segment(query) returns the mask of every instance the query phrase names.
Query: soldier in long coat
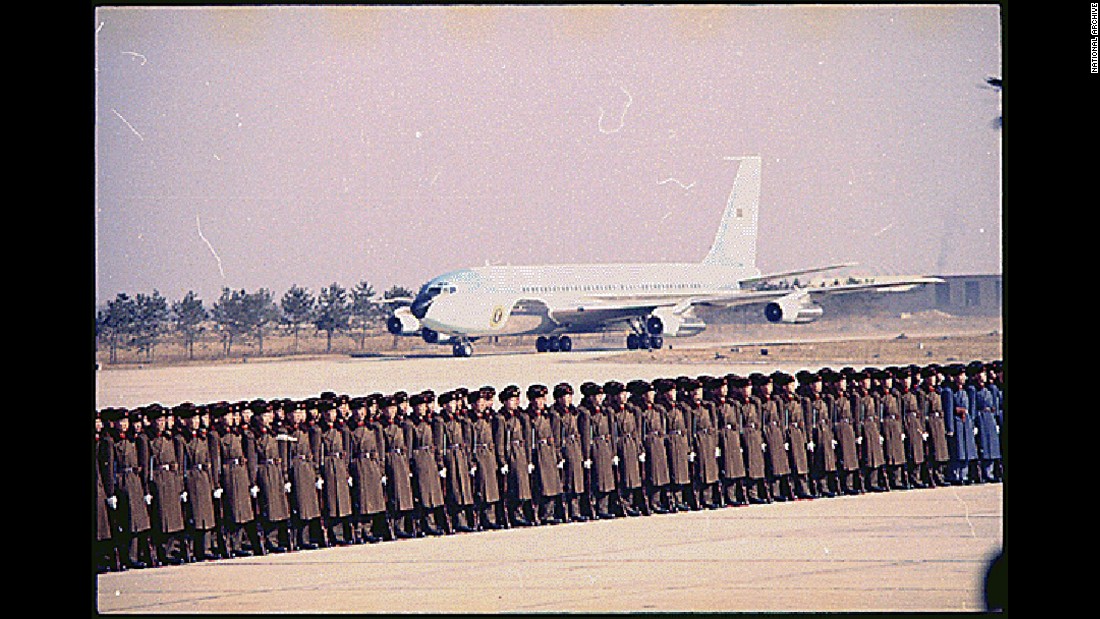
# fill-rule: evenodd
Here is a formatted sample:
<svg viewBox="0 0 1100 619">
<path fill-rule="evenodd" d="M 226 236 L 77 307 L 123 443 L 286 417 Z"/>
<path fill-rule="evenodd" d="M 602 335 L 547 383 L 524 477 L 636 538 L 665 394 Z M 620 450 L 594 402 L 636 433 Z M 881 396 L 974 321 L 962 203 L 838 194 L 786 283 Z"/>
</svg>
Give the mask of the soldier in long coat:
<svg viewBox="0 0 1100 619">
<path fill-rule="evenodd" d="M 807 444 L 810 460 L 810 476 L 814 494 L 828 498 L 834 497 L 839 490 L 836 474 L 837 469 L 836 444 L 828 403 L 823 394 L 823 380 L 820 372 L 811 372 L 803 370 L 796 374 L 800 384 L 799 391 L 801 409 L 809 430 L 809 440 Z"/>
<path fill-rule="evenodd" d="M 851 396 L 852 413 L 858 424 L 857 443 L 861 449 L 861 469 L 865 490 L 880 492 L 890 490 L 884 471 L 885 457 L 883 451 L 884 438 L 881 433 L 881 422 L 877 401 L 871 392 L 871 375 L 869 369 L 852 373 Z"/>
<path fill-rule="evenodd" d="M 613 434 L 616 438 L 615 456 L 612 460 L 618 474 L 616 482 L 618 506 L 624 516 L 640 516 L 645 505 L 639 456 L 642 452 L 641 439 L 636 412 L 627 406 L 627 395 L 625 385 L 617 381 L 610 381 L 604 385 L 605 396 L 605 411 L 611 418 L 614 428 Z"/>
<path fill-rule="evenodd" d="M 764 437 L 762 415 L 758 400 L 752 396 L 752 384 L 749 378 L 735 375 L 728 379 L 731 387 L 732 403 L 740 415 L 741 438 L 745 465 L 745 497 L 750 504 L 764 504 L 772 502 L 768 472 L 768 467 L 765 450 L 767 446 Z"/>
<path fill-rule="evenodd" d="M 970 484 L 969 469 L 972 462 L 978 459 L 978 451 L 975 439 L 977 431 L 971 411 L 969 395 L 965 386 L 964 367 L 960 364 L 953 364 L 944 369 L 947 379 L 941 393 L 946 420 L 946 434 L 950 456 L 948 466 L 950 483 L 954 485 Z"/>
<path fill-rule="evenodd" d="M 530 431 L 531 464 L 535 466 L 532 475 L 532 488 L 536 503 L 538 522 L 548 524 L 560 524 L 565 511 L 562 502 L 562 487 L 561 470 L 565 467 L 560 453 L 558 420 L 551 416 L 546 406 L 547 386 L 536 384 L 528 387 L 526 395 L 529 403 L 526 413 Z"/>
<path fill-rule="evenodd" d="M 639 455 L 639 459 L 643 464 L 644 491 L 646 496 L 646 505 L 649 513 L 664 514 L 670 511 L 669 499 L 667 491 L 670 481 L 666 442 L 665 421 L 661 411 L 655 407 L 656 391 L 652 383 L 641 380 L 628 382 L 627 388 L 631 393 L 630 402 L 636 410 L 643 450 Z"/>
<path fill-rule="evenodd" d="M 863 489 L 857 440 L 857 422 L 853 414 L 851 402 L 849 398 L 847 382 L 851 369 L 847 368 L 839 372 L 831 372 L 823 373 L 823 387 L 836 442 L 837 472 L 840 492 L 849 495 L 863 494 Z"/>
<path fill-rule="evenodd" d="M 162 565 L 167 563 L 177 565 L 184 562 L 183 534 L 184 522 L 182 502 L 185 498 L 182 472 L 176 454 L 174 439 L 168 430 L 166 410 L 157 403 L 146 408 L 146 415 L 149 421 L 146 431 L 146 440 L 143 446 L 139 446 L 139 459 L 145 467 L 145 481 L 148 494 L 152 496 L 150 508 L 152 541 L 156 549 L 156 563 Z"/>
<path fill-rule="evenodd" d="M 895 368 L 878 371 L 873 377 L 875 381 L 874 394 L 880 412 L 886 475 L 890 489 L 908 489 L 908 484 L 903 474 L 906 462 L 903 433 L 904 429 L 899 395 L 893 387 L 892 373 Z"/>
<path fill-rule="evenodd" d="M 107 505 L 111 510 L 114 538 L 121 565 L 124 569 L 148 567 L 151 563 L 150 550 L 148 542 L 151 523 L 145 498 L 146 494 L 136 447 L 130 428 L 130 421 L 125 408 L 106 409 L 103 414 L 104 421 L 109 424 L 99 447 L 99 460 Z"/>
<path fill-rule="evenodd" d="M 922 417 L 927 435 L 925 460 L 928 477 L 926 481 L 930 487 L 943 486 L 946 482 L 945 469 L 949 456 L 946 435 L 946 419 L 938 384 L 939 375 L 938 366 L 930 365 L 921 369 L 920 374 L 922 379 L 920 385 L 916 390 Z"/>
<path fill-rule="evenodd" d="M 216 533 L 217 523 L 213 499 L 213 473 L 214 463 L 210 451 L 210 445 L 206 430 L 202 426 L 199 410 L 188 402 L 179 405 L 174 409 L 177 419 L 181 420 L 182 428 L 175 436 L 177 457 L 184 475 L 184 484 L 187 497 L 185 508 L 188 555 L 199 561 L 211 558 L 216 554 Z"/>
<path fill-rule="evenodd" d="M 563 519 L 568 522 L 576 521 L 583 522 L 589 519 L 581 513 L 580 497 L 586 493 L 583 447 L 578 408 L 572 405 L 573 387 L 567 383 L 559 383 L 553 389 L 554 404 L 550 414 L 556 421 L 556 425 L 559 429 L 558 442 L 561 447 L 563 504 L 564 504 Z"/>
<path fill-rule="evenodd" d="M 358 543 L 376 543 L 382 540 L 382 533 L 386 530 L 385 515 L 386 502 L 384 488 L 381 480 L 384 474 L 383 456 L 384 452 L 383 440 L 379 430 L 372 421 L 367 398 L 357 398 L 350 401 L 351 415 L 348 424 L 349 471 L 353 480 L 351 492 L 353 512 L 352 524 L 354 540 Z"/>
<path fill-rule="evenodd" d="M 691 509 L 686 501 L 691 491 L 692 480 L 689 456 L 691 452 L 690 433 L 682 411 L 676 401 L 677 383 L 670 379 L 659 379 L 653 382 L 658 394 L 654 405 L 663 416 L 666 439 L 666 448 L 669 467 L 669 504 L 680 511 Z"/>
<path fill-rule="evenodd" d="M 406 441 L 405 431 L 396 421 L 398 406 L 393 396 L 384 396 L 379 403 L 381 411 L 380 424 L 385 450 L 385 474 L 382 480 L 386 488 L 388 528 L 396 538 L 408 538 L 415 537 L 414 511 L 416 507 L 412 484 L 412 473 L 410 469 L 410 456 Z"/>
<path fill-rule="evenodd" d="M 598 405 L 588 410 L 585 434 L 581 437 L 585 456 L 585 465 L 590 472 L 590 495 L 596 517 L 603 519 L 615 518 L 610 500 L 616 491 L 615 469 L 617 460 L 615 450 L 616 440 L 614 424 L 610 415 L 602 404 L 605 395 L 603 386 L 592 383 L 582 384 L 582 392 L 589 396 Z"/>
<path fill-rule="evenodd" d="M 433 420 L 433 435 L 440 458 L 441 471 L 445 471 L 443 484 L 446 519 L 446 529 L 451 532 L 470 532 L 476 530 L 476 514 L 474 508 L 473 478 L 470 442 L 470 423 L 467 415 L 462 415 L 459 403 L 460 397 L 453 392 L 443 392 L 438 397 L 440 410 Z"/>
<path fill-rule="evenodd" d="M 212 496 L 221 503 L 223 533 L 226 555 L 238 557 L 262 553 L 262 547 L 259 541 L 255 521 L 247 462 L 239 422 L 240 416 L 234 405 L 219 403 L 211 412 L 215 430 L 212 436 L 217 446 L 215 488 Z"/>
<path fill-rule="evenodd" d="M 906 481 L 910 488 L 927 488 L 923 480 L 928 478 L 925 464 L 925 443 L 928 437 L 918 398 L 912 386 L 913 372 L 911 368 L 898 368 L 894 381 L 902 416 L 903 423 L 906 463 Z"/>
<path fill-rule="evenodd" d="M 977 430 L 976 441 L 979 455 L 976 480 L 980 483 L 998 481 L 995 472 L 1001 459 L 1000 432 L 997 400 L 988 384 L 985 365 L 978 360 L 968 365 L 966 372 L 969 378 L 967 389 L 971 415 Z"/>
<path fill-rule="evenodd" d="M 339 413 L 337 403 L 330 396 L 319 399 L 320 421 L 312 438 L 312 450 L 319 464 L 322 517 L 321 521 L 326 530 L 330 545 L 347 545 L 352 543 L 350 518 L 352 514 L 351 495 L 352 480 L 349 469 L 348 430 Z"/>
<path fill-rule="evenodd" d="M 787 373 L 777 371 L 772 374 L 775 390 L 772 396 L 777 405 L 777 412 L 785 422 L 785 435 L 790 463 L 790 482 L 796 499 L 806 499 L 813 498 L 813 493 L 809 483 L 810 463 L 808 446 L 809 426 L 804 416 L 800 402 L 793 392 L 791 386 L 795 379 Z"/>
<path fill-rule="evenodd" d="M 718 434 L 714 423 L 712 411 L 703 400 L 703 384 L 698 380 L 688 378 L 682 385 L 683 400 L 680 404 L 690 434 L 691 450 L 689 454 L 689 462 L 692 468 L 693 504 L 699 508 L 716 509 L 721 506 L 718 486 L 720 475 L 717 459 L 720 451 L 718 444 Z"/>
<path fill-rule="evenodd" d="M 119 571 L 121 567 L 114 545 L 113 534 L 110 509 L 107 502 L 108 497 L 104 488 L 103 480 L 109 470 L 105 471 L 101 456 L 101 450 L 106 448 L 103 438 L 106 434 L 103 423 L 102 414 L 109 409 L 95 411 L 94 422 L 95 459 L 96 527 L 95 553 L 98 574 L 108 571 Z"/>
<path fill-rule="evenodd" d="M 292 548 L 310 550 L 319 548 L 318 540 L 323 539 L 320 521 L 320 499 L 316 485 L 319 479 L 318 466 L 314 456 L 307 416 L 307 407 L 312 407 L 314 411 L 318 405 L 316 400 L 310 399 L 297 402 L 287 409 L 288 421 L 285 427 L 285 437 L 280 443 L 282 447 L 287 480 L 290 485 L 289 502 L 291 510 L 290 528 Z"/>
<path fill-rule="evenodd" d="M 593 484 L 592 462 L 589 451 L 591 446 L 591 419 L 595 411 L 602 408 L 605 397 L 602 386 L 591 381 L 586 381 L 579 386 L 582 396 L 581 401 L 577 404 L 578 418 L 578 425 L 582 438 L 582 449 L 584 456 L 583 462 L 586 491 L 582 499 L 583 503 L 582 510 L 589 519 L 597 519 L 597 512 L 595 502 L 596 493 Z"/>
<path fill-rule="evenodd" d="M 287 495 L 287 483 L 283 454 L 272 428 L 274 417 L 272 405 L 262 400 L 255 400 L 248 406 L 252 411 L 250 439 L 247 443 L 246 455 L 250 477 L 253 487 L 258 488 L 256 499 L 257 511 L 256 518 L 265 550 L 277 553 L 285 552 L 290 548 L 289 529 L 290 507 Z"/>
<path fill-rule="evenodd" d="M 740 405 L 734 401 L 730 394 L 730 381 L 735 376 L 731 374 L 712 381 L 706 395 L 711 405 L 718 434 L 718 461 L 721 478 L 720 491 L 721 495 L 720 502 L 726 506 L 738 506 L 747 504 L 744 485 L 745 471 L 745 456 L 741 438 L 741 418 Z"/>
<path fill-rule="evenodd" d="M 774 387 L 772 377 L 759 373 L 754 373 L 750 376 L 753 386 L 752 404 L 760 411 L 766 458 L 766 477 L 768 484 L 769 496 L 776 501 L 785 501 L 794 500 L 795 496 L 791 481 L 791 471 L 788 453 L 790 446 L 786 434 L 787 420 L 772 392 Z"/>
<path fill-rule="evenodd" d="M 508 521 L 502 508 L 498 472 L 503 465 L 498 461 L 493 422 L 494 414 L 491 406 L 492 396 L 485 392 L 479 390 L 468 393 L 467 400 L 473 404 L 469 411 L 470 425 L 471 469 L 478 525 L 481 530 L 496 530 L 506 525 Z"/>
<path fill-rule="evenodd" d="M 1004 408 L 1003 361 L 997 359 L 986 365 L 987 377 L 987 386 L 993 396 L 995 404 L 994 415 L 997 427 L 998 446 L 1002 456 L 994 461 L 994 469 L 993 480 L 999 482 L 1003 481 L 1004 475 L 1004 463 L 1003 444 Z"/>
<path fill-rule="evenodd" d="M 510 523 L 522 526 L 534 526 L 536 517 L 532 503 L 531 474 L 534 470 L 534 465 L 530 463 L 529 429 L 526 418 L 519 407 L 520 390 L 518 386 L 510 385 L 501 391 L 498 397 L 502 405 L 498 413 L 497 433 L 495 437 L 498 461 L 502 463 L 502 469 L 505 475 L 504 501 Z"/>
<path fill-rule="evenodd" d="M 418 393 L 410 396 L 411 413 L 405 425 L 406 442 L 410 451 L 410 462 L 413 475 L 413 485 L 417 508 L 418 537 L 425 534 L 441 535 L 445 532 L 440 527 L 444 519 L 444 499 L 441 474 L 446 475 L 439 467 L 440 456 L 437 452 L 435 440 L 430 422 L 427 417 L 428 405 L 423 395 Z"/>
</svg>

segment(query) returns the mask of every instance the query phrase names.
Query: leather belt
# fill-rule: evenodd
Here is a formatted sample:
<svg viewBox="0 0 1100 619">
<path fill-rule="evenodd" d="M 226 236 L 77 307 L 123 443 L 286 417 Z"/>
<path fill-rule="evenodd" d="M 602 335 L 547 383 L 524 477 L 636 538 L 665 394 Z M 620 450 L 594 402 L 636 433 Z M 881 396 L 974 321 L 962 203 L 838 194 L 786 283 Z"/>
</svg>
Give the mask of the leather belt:
<svg viewBox="0 0 1100 619">
<path fill-rule="evenodd" d="M 234 466 L 243 464 L 247 460 L 244 458 L 229 458 L 224 462 L 228 465 Z"/>
<path fill-rule="evenodd" d="M 156 465 L 156 470 L 165 471 L 171 471 L 178 470 L 178 463 L 169 463 L 167 464 Z"/>
<path fill-rule="evenodd" d="M 210 470 L 211 467 L 210 464 L 204 463 L 197 463 L 192 466 L 190 470 L 202 471 L 206 470 Z"/>
<path fill-rule="evenodd" d="M 282 458 L 274 458 L 270 459 L 263 460 L 258 463 L 261 465 L 278 465 L 282 463 Z"/>
</svg>

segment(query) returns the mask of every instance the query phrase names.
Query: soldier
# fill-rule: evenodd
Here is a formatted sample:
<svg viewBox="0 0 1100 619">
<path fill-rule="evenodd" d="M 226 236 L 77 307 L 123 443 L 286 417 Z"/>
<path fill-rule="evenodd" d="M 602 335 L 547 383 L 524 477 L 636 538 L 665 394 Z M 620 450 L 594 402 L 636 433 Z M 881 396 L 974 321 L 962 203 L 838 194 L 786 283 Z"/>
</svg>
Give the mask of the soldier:
<svg viewBox="0 0 1100 619">
<path fill-rule="evenodd" d="M 932 487 L 946 485 L 945 469 L 949 454 L 946 437 L 946 421 L 943 404 L 938 385 L 939 370 L 937 365 L 927 365 L 920 372 L 922 380 L 920 387 L 916 390 L 928 439 L 926 443 L 927 483 Z"/>
<path fill-rule="evenodd" d="M 725 377 L 710 379 L 706 385 L 706 397 L 713 414 L 718 434 L 718 444 L 717 455 L 720 474 L 720 503 L 725 506 L 741 506 L 747 503 L 743 484 L 745 476 L 745 463 L 741 437 L 741 418 L 740 405 L 736 403 L 730 395 L 730 379 L 735 376 L 731 374 Z"/>
<path fill-rule="evenodd" d="M 137 451 L 130 425 L 130 417 L 124 408 L 111 408 L 103 412 L 104 421 L 109 424 L 105 435 L 100 444 L 99 461 L 107 504 L 113 517 L 113 535 L 121 569 L 138 569 L 147 567 L 151 564 L 149 540 L 150 521 Z"/>
<path fill-rule="evenodd" d="M 922 480 L 927 478 L 927 471 L 925 465 L 925 443 L 928 438 L 917 395 L 912 387 L 913 371 L 910 367 L 897 369 L 894 381 L 902 416 L 903 426 L 903 439 L 905 443 L 906 471 L 907 485 L 913 488 L 928 488 Z"/>
<path fill-rule="evenodd" d="M 256 514 L 257 528 L 262 534 L 261 542 L 266 551 L 278 553 L 286 552 L 290 545 L 288 523 L 290 516 L 290 507 L 288 503 L 284 462 L 279 443 L 271 431 L 274 415 L 272 407 L 265 400 L 255 400 L 247 407 L 252 411 L 250 440 L 247 445 L 246 455 L 251 483 L 258 491 L 256 495 Z"/>
<path fill-rule="evenodd" d="M 638 459 L 644 464 L 643 473 L 646 513 L 669 514 L 669 498 L 667 492 L 670 481 L 666 442 L 665 421 L 659 409 L 655 408 L 656 392 L 654 385 L 641 379 L 629 382 L 627 388 L 631 395 L 630 402 L 636 409 L 643 450 Z"/>
<path fill-rule="evenodd" d="M 1001 447 L 1001 457 L 994 461 L 994 480 L 1003 481 L 1004 474 L 1003 465 L 1003 450 L 1004 407 L 1003 362 L 998 359 L 987 365 L 988 387 L 993 395 L 996 405 L 994 414 L 998 430 L 998 442 Z"/>
<path fill-rule="evenodd" d="M 957 485 L 968 485 L 972 483 L 970 472 L 971 464 L 979 458 L 975 439 L 978 431 L 971 411 L 970 396 L 966 387 L 965 367 L 960 364 L 952 364 L 945 369 L 948 379 L 943 391 L 944 407 L 947 419 L 946 430 L 950 457 L 949 462 L 950 482 Z"/>
<path fill-rule="evenodd" d="M 353 480 L 351 490 L 353 514 L 352 520 L 353 540 L 357 543 L 379 543 L 383 538 L 376 534 L 385 530 L 385 494 L 381 479 L 384 473 L 383 459 L 384 447 L 380 432 L 371 419 L 372 398 L 354 398 L 349 403 L 351 414 L 347 425 L 348 429 L 349 472 Z"/>
<path fill-rule="evenodd" d="M 832 423 L 833 437 L 836 442 L 837 474 L 839 485 L 838 492 L 849 495 L 863 494 L 857 438 L 857 422 L 854 417 L 851 402 L 849 398 L 847 380 L 853 370 L 845 367 L 840 372 L 822 371 L 824 397 L 826 401 L 829 418 Z"/>
<path fill-rule="evenodd" d="M 554 525 L 562 522 L 558 515 L 564 513 L 564 505 L 561 505 L 562 487 L 561 471 L 564 466 L 558 441 L 560 431 L 557 420 L 550 416 L 546 406 L 547 386 L 536 384 L 528 387 L 526 394 L 529 403 L 526 413 L 530 430 L 531 463 L 534 467 L 532 474 L 533 493 L 537 501 L 536 511 L 539 522 Z"/>
<path fill-rule="evenodd" d="M 636 410 L 627 407 L 626 387 L 620 381 L 609 381 L 604 386 L 605 396 L 605 408 L 613 424 L 613 434 L 616 438 L 615 455 L 613 462 L 618 474 L 616 482 L 618 505 L 622 515 L 631 517 L 640 516 L 646 504 L 643 490 L 641 464 L 639 457 L 643 452 L 638 420 Z"/>
<path fill-rule="evenodd" d="M 800 404 L 790 386 L 795 382 L 795 378 L 783 372 L 776 371 L 772 376 L 775 387 L 773 398 L 777 406 L 777 412 L 786 424 L 785 435 L 790 463 L 790 482 L 796 499 L 811 499 L 815 496 L 809 484 L 810 462 L 808 446 L 809 428 Z"/>
<path fill-rule="evenodd" d="M 291 548 L 310 550 L 320 547 L 316 541 L 324 538 L 320 521 L 320 499 L 316 485 L 320 478 L 311 440 L 307 408 L 316 416 L 318 403 L 314 398 L 295 403 L 287 409 L 286 437 L 283 443 L 283 458 L 290 487 L 289 502 L 291 509 L 289 528 L 291 532 Z"/>
<path fill-rule="evenodd" d="M 875 372 L 872 377 L 875 382 L 873 391 L 881 417 L 885 471 L 889 486 L 892 490 L 908 489 L 908 484 L 903 474 L 906 463 L 903 422 L 901 412 L 900 396 L 893 386 L 893 373 L 898 368 L 891 367 Z"/>
<path fill-rule="evenodd" d="M 211 411 L 215 432 L 211 438 L 216 442 L 217 450 L 216 462 L 218 466 L 213 497 L 220 502 L 225 551 L 228 556 L 239 557 L 262 553 L 262 547 L 259 541 L 254 521 L 255 517 L 251 499 L 251 489 L 239 422 L 240 418 L 235 406 L 219 402 Z M 249 549 L 245 549 L 245 542 L 249 542 Z"/>
<path fill-rule="evenodd" d="M 381 481 L 386 488 L 388 529 L 392 532 L 392 537 L 403 539 L 415 537 L 414 511 L 416 507 L 411 480 L 410 459 L 404 429 L 397 424 L 398 405 L 393 396 L 384 396 L 379 403 L 381 414 L 381 428 L 385 449 L 385 474 Z"/>
<path fill-rule="evenodd" d="M 559 430 L 558 441 L 561 448 L 563 504 L 563 519 L 567 522 L 584 522 L 589 519 L 581 513 L 580 497 L 586 494 L 584 459 L 578 408 L 572 405 L 573 387 L 567 383 L 559 383 L 553 390 L 554 404 L 551 413 Z"/>
<path fill-rule="evenodd" d="M 810 457 L 811 478 L 814 494 L 828 498 L 834 497 L 838 491 L 836 444 L 829 406 L 823 394 L 823 379 L 821 373 L 802 370 L 795 374 L 800 384 L 799 392 L 802 412 L 810 431 L 810 440 L 807 444 Z"/>
<path fill-rule="evenodd" d="M 146 442 L 138 448 L 139 460 L 145 465 L 145 482 L 148 495 L 152 497 L 150 505 L 151 527 L 151 540 L 156 549 L 155 562 L 160 565 L 167 563 L 178 565 L 184 562 L 182 542 L 184 523 L 182 501 L 186 499 L 182 474 L 176 455 L 174 439 L 167 431 L 168 420 L 163 407 L 157 403 L 145 408 L 148 424 L 146 430 Z"/>
<path fill-rule="evenodd" d="M 766 456 L 766 478 L 768 482 L 768 495 L 775 501 L 787 501 L 796 499 L 791 482 L 791 471 L 788 453 L 790 447 L 786 435 L 786 421 L 773 394 L 773 377 L 759 373 L 754 373 L 749 376 L 753 386 L 752 404 L 760 411 L 764 442 L 764 451 Z"/>
<path fill-rule="evenodd" d="M 596 519 L 596 508 L 593 502 L 593 496 L 591 462 L 588 451 L 590 447 L 590 420 L 594 411 L 602 406 L 605 397 L 602 386 L 590 381 L 583 382 L 579 389 L 582 395 L 581 400 L 577 405 L 578 415 L 578 427 L 582 437 L 582 450 L 585 458 L 583 463 L 585 480 L 584 484 L 586 491 L 584 495 L 582 508 L 585 515 L 590 519 Z"/>
<path fill-rule="evenodd" d="M 214 477 L 213 464 L 207 432 L 202 426 L 199 411 L 190 401 L 174 407 L 175 417 L 181 422 L 182 428 L 175 436 L 177 457 L 184 475 L 184 485 L 187 497 L 186 505 L 186 536 L 188 548 L 186 555 L 200 561 L 212 558 L 216 552 L 216 533 L 217 523 L 213 501 Z"/>
<path fill-rule="evenodd" d="M 533 510 L 530 474 L 535 470 L 529 459 L 530 448 L 528 442 L 530 431 L 525 417 L 519 407 L 519 387 L 511 384 L 498 394 L 502 406 L 499 413 L 498 433 L 495 437 L 498 461 L 503 463 L 501 469 L 505 476 L 505 503 L 506 511 L 511 523 L 523 526 L 534 526 L 536 516 Z"/>
<path fill-rule="evenodd" d="M 497 458 L 491 403 L 494 392 L 488 389 L 469 392 L 467 400 L 473 404 L 469 411 L 470 423 L 471 469 L 478 525 L 481 530 L 497 530 L 508 524 L 504 513 L 498 514 L 501 509 L 501 494 L 497 473 L 502 467 Z"/>
<path fill-rule="evenodd" d="M 657 393 L 654 406 L 663 417 L 667 457 L 669 466 L 669 503 L 672 511 L 685 511 L 689 509 L 685 494 L 691 494 L 691 478 L 690 459 L 691 447 L 688 427 L 681 409 L 676 403 L 677 383 L 670 379 L 658 379 L 653 382 Z"/>
<path fill-rule="evenodd" d="M 615 450 L 617 439 L 613 422 L 603 404 L 606 396 L 604 387 L 591 382 L 582 383 L 581 389 L 589 404 L 585 406 L 587 417 L 585 425 L 586 431 L 582 438 L 582 442 L 585 459 L 584 465 L 590 473 L 589 494 L 596 518 L 607 519 L 616 517 L 612 512 L 611 499 L 616 490 L 615 469 L 618 460 Z M 596 406 L 589 408 L 592 404 Z"/>
<path fill-rule="evenodd" d="M 692 503 L 699 508 L 717 509 L 722 506 L 718 485 L 720 478 L 718 459 L 720 452 L 712 409 L 704 404 L 704 385 L 700 380 L 688 378 L 682 385 L 680 392 L 683 396 L 681 407 L 684 413 L 685 422 L 688 426 L 691 442 L 691 450 L 688 455 L 692 470 Z M 709 381 L 712 377 L 703 377 Z"/>
<path fill-rule="evenodd" d="M 1000 481 L 994 474 L 1001 457 L 999 420 L 997 414 L 997 400 L 988 386 L 985 364 L 976 360 L 967 366 L 966 373 L 970 379 L 967 389 L 970 406 L 970 413 L 974 420 L 979 458 L 976 479 L 979 483 L 986 483 Z"/>
<path fill-rule="evenodd" d="M 476 530 L 476 514 L 474 510 L 474 477 L 470 442 L 471 424 L 468 416 L 461 415 L 459 402 L 462 398 L 452 391 L 440 394 L 438 398 L 441 409 L 437 424 L 433 431 L 438 450 L 442 455 L 442 469 L 447 471 L 445 482 L 445 499 L 448 527 L 449 531 L 470 532 Z"/>
<path fill-rule="evenodd" d="M 749 378 L 734 375 L 727 378 L 731 391 L 732 402 L 740 416 L 741 438 L 745 463 L 745 497 L 749 504 L 764 504 L 771 503 L 770 486 L 767 473 L 766 446 L 764 439 L 762 417 L 759 401 L 752 396 L 752 384 Z"/>
<path fill-rule="evenodd" d="M 320 413 L 319 432 L 314 435 L 312 449 L 319 463 L 320 478 L 317 485 L 321 493 L 321 522 L 328 539 L 328 545 L 348 545 L 353 543 L 350 522 L 352 512 L 350 491 L 353 480 L 348 469 L 347 431 L 339 412 L 335 394 L 325 393 L 318 402 L 318 409 Z"/>
<path fill-rule="evenodd" d="M 884 472 L 885 458 L 882 446 L 884 442 L 881 432 L 881 424 L 877 402 L 871 391 L 871 372 L 876 370 L 867 368 L 861 371 L 852 373 L 851 396 L 851 404 L 854 416 L 858 423 L 857 444 L 861 449 L 861 468 L 865 490 L 880 492 L 889 491 L 889 486 Z"/>
<path fill-rule="evenodd" d="M 104 471 L 100 458 L 100 454 L 104 444 L 101 440 L 105 432 L 103 426 L 102 413 L 108 409 L 102 411 L 95 411 L 94 420 L 95 469 L 96 475 L 95 487 L 96 495 L 96 536 L 94 548 L 96 563 L 97 573 L 103 573 L 109 571 L 119 571 L 120 567 L 114 549 L 110 512 L 107 502 L 107 495 L 104 489 L 103 479 L 109 471 Z"/>
<path fill-rule="evenodd" d="M 447 470 L 441 470 L 438 465 L 436 446 L 431 426 L 427 416 L 428 404 L 422 394 L 413 394 L 409 399 L 411 412 L 405 426 L 406 442 L 410 450 L 413 485 L 417 508 L 418 538 L 428 534 L 435 536 L 443 535 L 444 531 L 439 526 L 443 520 L 444 500 L 441 479 L 447 474 Z"/>
</svg>

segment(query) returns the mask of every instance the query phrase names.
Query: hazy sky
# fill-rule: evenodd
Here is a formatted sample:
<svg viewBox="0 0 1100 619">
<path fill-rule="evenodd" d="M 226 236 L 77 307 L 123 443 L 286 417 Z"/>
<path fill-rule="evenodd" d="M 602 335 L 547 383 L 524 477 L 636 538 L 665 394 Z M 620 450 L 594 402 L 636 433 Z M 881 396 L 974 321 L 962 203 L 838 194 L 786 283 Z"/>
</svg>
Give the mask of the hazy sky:
<svg viewBox="0 0 1100 619">
<path fill-rule="evenodd" d="M 943 274 L 1001 273 L 1001 133 L 992 124 L 1000 112 L 1000 93 L 985 85 L 985 77 L 1002 75 L 998 5 L 743 6 L 99 8 L 95 13 L 97 295 L 100 300 L 155 290 L 174 301 L 193 289 L 209 306 L 224 288 L 283 292 L 295 283 L 316 292 L 333 281 L 350 288 L 364 279 L 381 291 L 396 283 L 414 289 L 439 272 L 471 265 L 577 262 L 699 261 L 708 251 L 738 166 L 728 156 L 761 155 L 763 163 L 757 266 L 767 272 L 856 260 L 861 272 Z"/>
</svg>

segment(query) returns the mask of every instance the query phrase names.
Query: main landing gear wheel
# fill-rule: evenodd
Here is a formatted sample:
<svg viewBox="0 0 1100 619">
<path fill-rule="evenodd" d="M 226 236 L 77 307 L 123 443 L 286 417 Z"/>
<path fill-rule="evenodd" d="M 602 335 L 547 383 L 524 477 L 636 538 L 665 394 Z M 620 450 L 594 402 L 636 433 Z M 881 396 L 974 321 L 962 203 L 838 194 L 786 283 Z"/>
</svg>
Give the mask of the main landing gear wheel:
<svg viewBox="0 0 1100 619">
<path fill-rule="evenodd" d="M 468 357 L 472 356 L 473 349 L 471 344 L 468 342 L 460 342 L 453 345 L 452 351 L 454 357 Z"/>
<path fill-rule="evenodd" d="M 651 336 L 643 334 L 632 333 L 627 336 L 627 348 L 631 350 L 644 349 L 659 349 L 663 347 L 663 336 Z"/>
<path fill-rule="evenodd" d="M 538 336 L 536 340 L 536 348 L 537 352 L 568 352 L 572 350 L 573 345 L 570 336 L 562 335 L 564 336 Z"/>
</svg>

